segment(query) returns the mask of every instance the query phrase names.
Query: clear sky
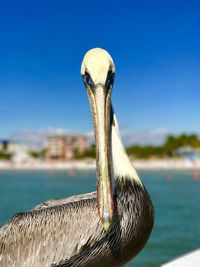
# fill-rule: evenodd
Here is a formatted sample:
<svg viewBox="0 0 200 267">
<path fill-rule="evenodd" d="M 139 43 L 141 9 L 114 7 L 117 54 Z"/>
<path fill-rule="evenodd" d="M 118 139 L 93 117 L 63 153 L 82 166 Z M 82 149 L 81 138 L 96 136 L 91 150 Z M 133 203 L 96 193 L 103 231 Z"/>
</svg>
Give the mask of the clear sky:
<svg viewBox="0 0 200 267">
<path fill-rule="evenodd" d="M 200 1 L 169 1 L 125 1 L 99 1 L 35 0 L 13 1 L 0 1 L 0 133 L 30 130 L 39 130 L 54 127 L 74 131 L 87 132 L 91 130 L 91 119 L 87 96 L 80 75 L 80 64 L 86 51 L 95 47 L 102 47 L 109 51 L 116 63 L 116 78 L 113 93 L 113 104 L 121 126 L 124 131 L 142 133 L 163 130 L 174 132 L 200 132 Z"/>
</svg>

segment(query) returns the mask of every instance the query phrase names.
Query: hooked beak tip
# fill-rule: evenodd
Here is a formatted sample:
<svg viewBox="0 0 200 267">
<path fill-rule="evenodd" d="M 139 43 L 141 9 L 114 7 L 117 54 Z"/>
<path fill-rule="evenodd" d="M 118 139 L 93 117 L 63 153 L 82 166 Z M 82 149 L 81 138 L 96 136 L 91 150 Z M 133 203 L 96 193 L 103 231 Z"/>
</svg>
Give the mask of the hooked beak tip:
<svg viewBox="0 0 200 267">
<path fill-rule="evenodd" d="M 111 219 L 109 215 L 109 214 L 106 213 L 106 215 L 105 213 L 102 219 L 102 222 L 104 230 L 107 232 L 109 229 L 111 225 Z"/>
<path fill-rule="evenodd" d="M 110 220 L 104 220 L 103 223 L 103 227 L 106 232 L 108 231 L 111 225 L 111 224 Z"/>
</svg>

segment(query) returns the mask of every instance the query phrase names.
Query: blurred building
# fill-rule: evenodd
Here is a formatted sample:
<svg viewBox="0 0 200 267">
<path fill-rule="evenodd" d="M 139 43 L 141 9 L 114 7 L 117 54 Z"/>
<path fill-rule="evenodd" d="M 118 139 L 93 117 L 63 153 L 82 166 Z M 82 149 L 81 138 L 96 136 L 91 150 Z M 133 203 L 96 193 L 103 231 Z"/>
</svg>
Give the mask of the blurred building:
<svg viewBox="0 0 200 267">
<path fill-rule="evenodd" d="M 181 147 L 176 150 L 176 154 L 181 157 L 185 158 L 194 159 L 200 159 L 200 148 L 198 147 L 185 146 Z"/>
<path fill-rule="evenodd" d="M 6 139 L 2 139 L 4 140 L 0 140 L 0 150 L 2 150 L 6 152 L 7 153 L 11 154 L 15 153 L 17 146 L 17 144 L 13 141 Z"/>
<path fill-rule="evenodd" d="M 47 139 L 47 159 L 60 159 L 58 160 L 72 159 L 75 157 L 75 153 L 78 152 L 82 153 L 83 152 L 88 148 L 88 141 L 86 137 L 84 136 L 64 135 L 55 135 L 53 136 L 49 136 Z"/>
<path fill-rule="evenodd" d="M 25 146 L 19 145 L 16 148 L 16 150 L 12 157 L 12 161 L 15 163 L 27 163 L 32 161 L 32 157 L 30 155 L 28 151 L 29 151 L 29 148 Z"/>
</svg>

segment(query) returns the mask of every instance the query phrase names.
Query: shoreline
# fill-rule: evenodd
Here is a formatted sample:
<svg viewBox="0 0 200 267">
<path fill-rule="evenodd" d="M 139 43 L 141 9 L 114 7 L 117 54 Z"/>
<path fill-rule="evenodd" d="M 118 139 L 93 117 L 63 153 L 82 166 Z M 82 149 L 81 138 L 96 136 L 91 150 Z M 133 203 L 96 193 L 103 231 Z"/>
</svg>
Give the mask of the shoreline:
<svg viewBox="0 0 200 267">
<path fill-rule="evenodd" d="M 63 161 L 50 162 L 34 161 L 29 162 L 8 162 L 0 161 L 0 170 L 55 170 L 53 171 L 60 170 L 78 170 L 82 171 L 95 170 L 96 166 L 95 161 L 91 160 L 77 161 L 69 161 L 61 162 Z M 149 159 L 147 160 L 134 160 L 133 163 L 136 169 L 141 170 L 200 170 L 200 159 L 193 160 L 187 159 Z"/>
</svg>

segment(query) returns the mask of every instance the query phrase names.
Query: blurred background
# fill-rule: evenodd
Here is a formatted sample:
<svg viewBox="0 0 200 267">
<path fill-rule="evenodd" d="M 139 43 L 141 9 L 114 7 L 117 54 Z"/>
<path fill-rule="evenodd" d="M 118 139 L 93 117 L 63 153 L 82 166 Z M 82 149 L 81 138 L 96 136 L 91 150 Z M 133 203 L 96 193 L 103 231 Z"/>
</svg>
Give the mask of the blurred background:
<svg viewBox="0 0 200 267">
<path fill-rule="evenodd" d="M 112 98 L 113 105 L 120 125 L 123 142 L 154 202 L 156 218 L 154 230 L 146 247 L 128 266 L 155 267 L 171 259 L 200 246 L 199 208 L 200 198 L 200 125 L 199 121 L 200 77 L 200 1 L 187 1 L 92 1 L 88 0 L 82 1 L 14 1 L 8 0 L 0 2 L 0 179 L 0 225 L 4 224 L 15 212 L 27 210 L 47 199 L 60 198 L 76 194 L 95 190 L 95 149 L 89 104 L 87 96 L 80 74 L 80 66 L 84 55 L 90 48 L 99 47 L 106 49 L 113 57 L 116 67 L 116 75 Z"/>
</svg>

